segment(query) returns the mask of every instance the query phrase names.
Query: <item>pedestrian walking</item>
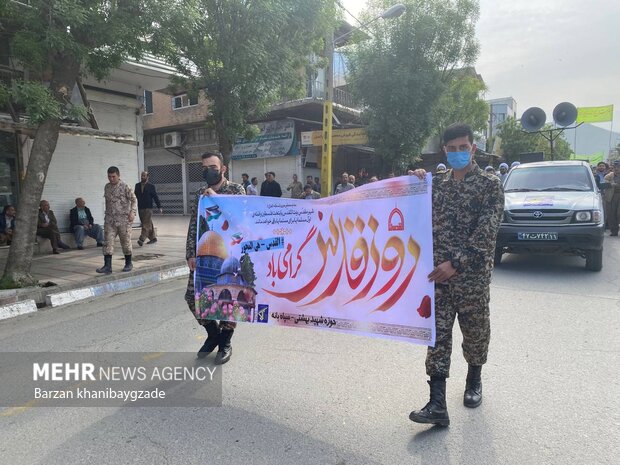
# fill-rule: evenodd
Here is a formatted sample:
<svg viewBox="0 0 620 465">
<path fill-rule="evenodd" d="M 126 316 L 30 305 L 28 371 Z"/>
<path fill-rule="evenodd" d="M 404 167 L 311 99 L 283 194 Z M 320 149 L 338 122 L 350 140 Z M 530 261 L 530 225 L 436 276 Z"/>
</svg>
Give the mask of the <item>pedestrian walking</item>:
<svg viewBox="0 0 620 465">
<path fill-rule="evenodd" d="M 291 191 L 291 198 L 295 199 L 299 199 L 303 191 L 303 187 L 302 183 L 298 180 L 297 174 L 293 174 L 292 179 L 293 179 L 291 183 L 287 186 L 287 191 Z"/>
<path fill-rule="evenodd" d="M 246 194 L 249 195 L 259 195 L 257 187 L 258 181 L 257 177 L 253 177 L 249 185 L 246 190 Z"/>
<path fill-rule="evenodd" d="M 246 191 L 246 193 L 248 188 L 251 184 L 251 181 L 249 180 L 249 176 L 247 173 L 243 173 L 242 176 L 242 185 Z"/>
<path fill-rule="evenodd" d="M 620 160 L 613 161 L 613 170 L 605 176 L 604 181 L 607 185 L 604 194 L 605 205 L 608 216 L 607 222 L 606 222 L 610 229 L 610 236 L 618 236 L 620 219 Z"/>
<path fill-rule="evenodd" d="M 411 412 L 409 418 L 415 422 L 446 426 L 450 423 L 446 401 L 446 380 L 449 376 L 452 347 L 452 328 L 457 315 L 463 338 L 463 355 L 469 365 L 463 401 L 466 407 L 475 408 L 482 402 L 481 368 L 486 362 L 490 337 L 489 306 L 489 290 L 497 232 L 503 212 L 504 196 L 499 178 L 480 169 L 473 159 L 476 148 L 471 128 L 463 124 L 453 124 L 446 129 L 443 135 L 443 147 L 451 168 L 444 176 L 434 178 L 432 195 L 433 225 L 434 269 L 427 278 L 435 283 L 435 305 L 436 339 L 435 346 L 428 348 L 426 360 L 426 372 L 430 379 L 430 401 L 420 410 Z M 426 173 L 421 168 L 413 173 L 423 180 Z"/>
<path fill-rule="evenodd" d="M 282 196 L 282 192 L 280 184 L 275 180 L 275 173 L 271 171 L 266 173 L 266 180 L 262 183 L 261 187 L 260 196 L 280 197 Z"/>
<path fill-rule="evenodd" d="M 139 246 L 143 246 L 145 240 L 148 238 L 149 240 L 148 244 L 156 243 L 157 239 L 152 220 L 152 212 L 154 203 L 162 214 L 163 210 L 154 185 L 148 182 L 150 176 L 146 170 L 141 173 L 141 181 L 135 185 L 134 193 L 137 199 L 138 209 L 138 213 L 141 223 L 141 233 L 137 242 Z"/>
<path fill-rule="evenodd" d="M 190 272 L 185 299 L 192 314 L 196 318 L 195 307 L 194 272 L 196 267 L 197 221 L 197 211 L 200 198 L 205 195 L 227 194 L 232 195 L 245 195 L 243 186 L 229 181 L 224 177 L 227 168 L 220 153 L 208 152 L 202 155 L 203 177 L 206 183 L 196 194 L 194 202 L 192 206 L 186 242 L 186 258 Z M 205 328 L 208 337 L 197 353 L 197 358 L 204 358 L 217 347 L 218 351 L 215 360 L 215 364 L 224 364 L 230 360 L 232 353 L 231 341 L 237 322 L 198 319 L 199 323 Z"/>
<path fill-rule="evenodd" d="M 104 245 L 103 249 L 104 261 L 104 266 L 95 270 L 99 273 L 112 273 L 112 258 L 114 250 L 114 240 L 118 234 L 125 259 L 125 265 L 122 271 L 127 272 L 132 270 L 132 246 L 131 242 L 132 226 L 137 210 L 137 200 L 132 188 L 120 179 L 120 170 L 115 166 L 110 166 L 107 171 L 109 181 L 104 188 L 105 207 L 104 228 Z"/>
<path fill-rule="evenodd" d="M 335 190 L 335 194 L 339 194 L 353 189 L 355 188 L 354 184 L 350 183 L 349 180 L 349 176 L 346 172 L 341 175 L 341 182 L 336 186 Z"/>
</svg>

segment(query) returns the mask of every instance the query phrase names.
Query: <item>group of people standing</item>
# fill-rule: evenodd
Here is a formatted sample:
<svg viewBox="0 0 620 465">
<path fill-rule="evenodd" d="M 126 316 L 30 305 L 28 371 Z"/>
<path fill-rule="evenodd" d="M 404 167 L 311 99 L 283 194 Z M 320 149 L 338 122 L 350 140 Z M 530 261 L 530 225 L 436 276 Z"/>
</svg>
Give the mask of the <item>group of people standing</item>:
<svg viewBox="0 0 620 465">
<path fill-rule="evenodd" d="M 84 241 L 87 236 L 96 240 L 97 247 L 103 247 L 104 266 L 96 270 L 100 273 L 110 273 L 112 269 L 111 263 L 115 237 L 119 236 L 125 259 L 125 266 L 122 271 L 129 271 L 133 268 L 131 239 L 132 225 L 137 212 L 140 218 L 142 229 L 137 243 L 141 247 L 148 238 L 148 244 L 156 243 L 157 239 L 152 220 L 152 211 L 154 203 L 161 213 L 162 207 L 154 185 L 148 182 L 148 172 L 141 172 L 141 180 L 133 189 L 120 179 L 120 170 L 113 165 L 107 170 L 108 182 L 104 188 L 105 214 L 103 227 L 96 223 L 90 210 L 82 197 L 75 198 L 75 206 L 69 212 L 69 226 L 78 250 L 84 250 Z M 42 199 L 38 207 L 36 235 L 50 240 L 53 254 L 59 254 L 61 249 L 71 249 L 69 245 L 63 242 L 56 216 L 48 200 Z M 10 245 L 14 235 L 16 210 L 14 206 L 6 205 L 0 218 L 0 245 Z"/>
<path fill-rule="evenodd" d="M 265 174 L 265 178 L 259 189 L 258 184 L 258 178 L 254 177 L 250 178 L 247 173 L 242 173 L 242 180 L 241 184 L 244 188 L 247 195 L 256 195 L 274 197 L 282 197 L 283 193 L 281 185 L 275 180 L 276 176 L 275 172 L 270 171 Z M 304 186 L 298 179 L 297 174 L 293 174 L 291 183 L 285 188 L 290 193 L 290 197 L 295 199 L 320 198 L 320 189 L 319 178 L 313 178 L 311 175 L 307 176 L 306 184 Z"/>
<path fill-rule="evenodd" d="M 433 223 L 434 269 L 427 277 L 436 284 L 435 307 L 436 345 L 428 348 L 426 367 L 430 388 L 430 400 L 422 409 L 411 412 L 410 419 L 415 422 L 446 426 L 450 423 L 446 398 L 446 381 L 449 375 L 452 346 L 452 328 L 457 317 L 463 336 L 463 354 L 469 366 L 463 397 L 465 407 L 476 408 L 482 401 L 481 367 L 486 363 L 490 337 L 489 291 L 496 238 L 504 207 L 504 197 L 500 180 L 496 175 L 485 172 L 474 161 L 475 146 L 471 128 L 463 124 L 453 124 L 443 133 L 443 148 L 451 167 L 433 181 Z M 195 317 L 195 293 L 193 275 L 196 265 L 196 226 L 197 206 L 202 195 L 230 194 L 245 195 L 244 186 L 228 181 L 224 176 L 227 170 L 219 153 L 205 153 L 202 159 L 204 178 L 207 184 L 197 192 L 189 224 L 186 247 L 186 254 L 190 275 L 185 296 L 190 311 Z M 197 319 L 208 334 L 196 357 L 201 358 L 218 349 L 215 362 L 219 364 L 228 362 L 232 354 L 231 340 L 236 326 L 236 322 Z M 289 187 L 292 195 L 311 195 L 315 191 L 309 182 L 302 188 L 295 176 Z M 355 187 L 348 174 L 344 172 L 335 192 L 345 192 Z M 424 180 L 427 173 L 419 168 L 408 173 Z M 254 177 L 251 184 L 257 185 Z"/>
</svg>

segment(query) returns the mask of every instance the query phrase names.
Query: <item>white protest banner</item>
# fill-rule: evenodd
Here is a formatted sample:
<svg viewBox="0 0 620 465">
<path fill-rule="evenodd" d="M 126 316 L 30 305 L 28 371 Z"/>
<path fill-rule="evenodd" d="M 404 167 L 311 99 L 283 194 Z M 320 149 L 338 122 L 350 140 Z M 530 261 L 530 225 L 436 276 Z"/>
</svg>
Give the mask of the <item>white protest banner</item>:
<svg viewBox="0 0 620 465">
<path fill-rule="evenodd" d="M 430 174 L 425 182 L 409 175 L 371 183 L 335 196 L 316 200 L 300 200 L 254 196 L 205 196 L 200 199 L 197 220 L 197 266 L 195 274 L 196 317 L 201 318 L 334 330 L 385 337 L 428 345 L 434 345 L 434 286 L 426 278 L 433 268 Z"/>
</svg>

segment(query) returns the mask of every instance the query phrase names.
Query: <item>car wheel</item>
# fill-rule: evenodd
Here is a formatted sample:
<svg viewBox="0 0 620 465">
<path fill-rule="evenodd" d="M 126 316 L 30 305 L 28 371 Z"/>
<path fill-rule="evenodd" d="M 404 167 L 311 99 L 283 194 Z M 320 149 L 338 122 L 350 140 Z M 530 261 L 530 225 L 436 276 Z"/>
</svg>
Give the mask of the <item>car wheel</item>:
<svg viewBox="0 0 620 465">
<path fill-rule="evenodd" d="M 503 253 L 503 249 L 500 247 L 496 247 L 494 254 L 494 264 L 495 266 L 499 266 L 501 263 Z"/>
<path fill-rule="evenodd" d="M 601 271 L 602 269 L 603 249 L 599 250 L 594 250 L 586 252 L 586 269 L 590 271 Z"/>
</svg>

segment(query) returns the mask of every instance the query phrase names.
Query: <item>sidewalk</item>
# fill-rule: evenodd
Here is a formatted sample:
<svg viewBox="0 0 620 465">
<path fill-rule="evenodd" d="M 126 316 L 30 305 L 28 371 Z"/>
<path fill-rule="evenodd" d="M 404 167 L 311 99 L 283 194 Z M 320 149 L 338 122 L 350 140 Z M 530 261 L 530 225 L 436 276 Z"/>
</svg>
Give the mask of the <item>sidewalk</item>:
<svg viewBox="0 0 620 465">
<path fill-rule="evenodd" d="M 95 270 L 103 265 L 102 249 L 93 245 L 91 240 L 88 247 L 81 251 L 74 249 L 63 251 L 59 255 L 47 254 L 33 256 L 31 273 L 39 282 L 40 287 L 15 290 L 0 290 L 0 312 L 3 306 L 27 300 L 34 300 L 38 307 L 51 304 L 49 296 L 77 289 L 91 288 L 93 296 L 127 289 L 158 280 L 157 276 L 144 276 L 150 274 L 176 270 L 174 275 L 166 274 L 167 277 L 179 276 L 187 273 L 185 258 L 185 249 L 186 237 L 189 220 L 189 216 L 165 216 L 155 215 L 152 220 L 157 230 L 157 243 L 149 245 L 145 243 L 142 248 L 136 244 L 141 230 L 135 228 L 132 235 L 133 253 L 133 272 L 122 272 L 124 257 L 118 239 L 115 243 L 113 261 L 113 273 L 108 275 L 98 274 Z M 0 267 L 3 272 L 7 257 L 4 253 L 0 258 Z M 115 281 L 121 284 L 114 286 Z"/>
</svg>

